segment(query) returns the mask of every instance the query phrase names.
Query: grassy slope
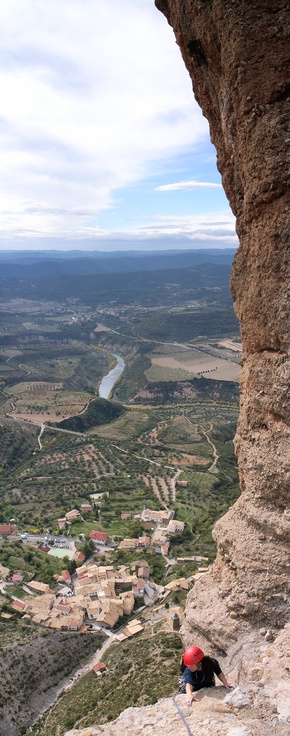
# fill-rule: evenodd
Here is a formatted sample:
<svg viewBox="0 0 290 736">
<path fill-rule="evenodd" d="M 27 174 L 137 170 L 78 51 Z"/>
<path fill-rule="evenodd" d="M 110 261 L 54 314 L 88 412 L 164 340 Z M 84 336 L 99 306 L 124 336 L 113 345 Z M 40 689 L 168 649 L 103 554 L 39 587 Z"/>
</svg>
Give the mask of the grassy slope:
<svg viewBox="0 0 290 736">
<path fill-rule="evenodd" d="M 104 658 L 108 668 L 107 674 L 101 678 L 97 678 L 92 672 L 84 676 L 66 693 L 58 701 L 50 711 L 32 730 L 31 736 L 61 736 L 68 730 L 74 728 L 82 728 L 115 719 L 126 707 L 147 705 L 155 702 L 161 697 L 167 697 L 178 690 L 179 661 L 182 650 L 182 644 L 178 634 L 160 633 L 150 637 L 136 639 L 113 646 L 105 653 Z"/>
</svg>

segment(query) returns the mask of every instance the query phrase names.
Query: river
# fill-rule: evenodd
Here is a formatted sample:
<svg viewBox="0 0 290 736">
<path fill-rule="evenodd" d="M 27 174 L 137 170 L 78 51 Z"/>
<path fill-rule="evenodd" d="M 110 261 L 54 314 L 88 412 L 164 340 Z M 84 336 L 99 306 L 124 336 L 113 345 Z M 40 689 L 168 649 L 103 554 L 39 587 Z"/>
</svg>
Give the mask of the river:
<svg viewBox="0 0 290 736">
<path fill-rule="evenodd" d="M 120 376 L 123 372 L 125 367 L 125 363 L 123 359 L 118 354 L 113 353 L 113 354 L 117 360 L 116 366 L 112 369 L 102 379 L 99 389 L 99 397 L 101 398 L 108 399 L 115 383 Z"/>
</svg>

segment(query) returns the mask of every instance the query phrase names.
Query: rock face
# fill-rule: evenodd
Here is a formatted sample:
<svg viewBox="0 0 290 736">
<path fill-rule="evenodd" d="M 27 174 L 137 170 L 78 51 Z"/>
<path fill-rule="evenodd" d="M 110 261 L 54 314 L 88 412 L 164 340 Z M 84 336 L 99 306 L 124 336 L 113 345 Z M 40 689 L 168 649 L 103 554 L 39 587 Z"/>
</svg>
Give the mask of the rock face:
<svg viewBox="0 0 290 736">
<path fill-rule="evenodd" d="M 197 700 L 190 708 L 186 706 L 186 695 L 176 695 L 176 702 L 191 731 L 187 730 L 172 700 L 163 698 L 153 705 L 141 708 L 128 708 L 113 722 L 102 725 L 93 725 L 82 730 L 71 730 L 64 736 L 165 736 L 182 736 L 188 733 L 206 736 L 289 736 L 290 714 L 290 696 L 289 679 L 290 657 L 290 623 L 278 635 L 275 642 L 267 644 L 261 634 L 253 636 L 241 649 L 239 659 L 239 666 L 232 670 L 230 681 L 235 684 L 241 682 L 241 685 L 232 690 L 227 690 L 223 687 L 219 687 L 201 690 L 196 694 Z"/>
<path fill-rule="evenodd" d="M 156 7 L 163 12 L 173 29 L 186 66 L 192 79 L 195 96 L 209 122 L 211 138 L 217 150 L 217 163 L 230 204 L 237 219 L 237 231 L 240 243 L 233 266 L 231 282 L 235 310 L 240 323 L 244 353 L 241 375 L 241 401 L 236 443 L 242 494 L 238 502 L 217 524 L 214 531 L 218 548 L 217 558 L 209 574 L 197 583 L 188 600 L 187 621 L 182 631 L 185 643 L 192 642 L 193 636 L 205 637 L 225 651 L 245 627 L 265 624 L 281 627 L 289 616 L 289 555 L 290 521 L 289 491 L 290 481 L 290 389 L 289 248 L 290 225 L 289 194 L 290 142 L 290 5 L 283 0 L 155 0 Z"/>
</svg>

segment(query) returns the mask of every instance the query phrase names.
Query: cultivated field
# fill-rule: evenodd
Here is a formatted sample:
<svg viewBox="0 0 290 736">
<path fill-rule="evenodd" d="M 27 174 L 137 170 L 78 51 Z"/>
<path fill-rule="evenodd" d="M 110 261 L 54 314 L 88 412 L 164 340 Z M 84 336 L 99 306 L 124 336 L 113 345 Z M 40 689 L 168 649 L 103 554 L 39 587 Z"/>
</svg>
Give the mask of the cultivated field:
<svg viewBox="0 0 290 736">
<path fill-rule="evenodd" d="M 62 391 L 62 383 L 31 382 L 18 384 L 12 387 L 6 387 L 5 394 L 11 397 L 2 405 L 1 410 L 2 414 L 8 414 L 13 417 L 21 419 L 39 422 L 58 421 L 79 413 L 83 411 L 91 398 L 89 395 L 83 392 L 76 392 Z"/>
<path fill-rule="evenodd" d="M 200 376 L 223 381 L 239 381 L 239 367 L 236 361 L 219 357 L 221 351 L 215 350 L 215 356 L 204 351 L 192 350 L 181 350 L 180 347 L 176 350 L 174 346 L 162 346 L 166 349 L 161 354 L 159 349 L 148 355 L 151 362 L 151 366 L 146 372 L 146 376 L 149 382 L 177 380 L 185 380 Z M 229 352 L 229 344 L 227 346 Z"/>
</svg>

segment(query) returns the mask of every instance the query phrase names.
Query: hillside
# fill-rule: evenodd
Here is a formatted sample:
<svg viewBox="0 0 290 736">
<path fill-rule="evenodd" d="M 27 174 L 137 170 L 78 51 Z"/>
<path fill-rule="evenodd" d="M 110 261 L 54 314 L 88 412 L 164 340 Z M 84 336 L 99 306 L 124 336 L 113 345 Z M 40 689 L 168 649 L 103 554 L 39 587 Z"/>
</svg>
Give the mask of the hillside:
<svg viewBox="0 0 290 736">
<path fill-rule="evenodd" d="M 144 641 L 112 647 L 105 657 L 109 670 L 97 683 L 93 672 L 80 679 L 32 729 L 32 736 L 86 736 L 165 736 L 185 735 L 188 731 L 175 706 L 170 695 L 177 692 L 179 654 L 171 634 L 166 641 L 164 634 L 147 641 L 148 651 L 144 650 Z M 280 632 L 275 641 L 270 643 L 259 633 L 242 638 L 239 647 L 229 648 L 227 659 L 217 655 L 224 671 L 236 689 L 228 690 L 222 686 L 199 691 L 196 695 L 197 701 L 188 709 L 185 695 L 176 695 L 176 702 L 192 734 L 198 733 L 203 736 L 289 736 L 289 645 L 290 623 L 284 631 Z M 108 715 L 111 723 L 105 723 Z"/>
<path fill-rule="evenodd" d="M 13 298 L 37 301 L 62 302 L 73 298 L 73 306 L 79 301 L 91 308 L 111 303 L 115 305 L 148 305 L 149 307 L 184 303 L 185 299 L 199 299 L 205 302 L 220 303 L 232 311 L 229 284 L 229 277 L 234 251 L 230 250 L 213 251 L 141 254 L 132 253 L 116 254 L 98 254 L 84 253 L 77 259 L 74 254 L 53 256 L 37 254 L 0 255 L 1 270 L 0 283 L 2 301 Z"/>
<path fill-rule="evenodd" d="M 80 415 L 69 418 L 58 423 L 58 427 L 82 433 L 90 429 L 112 421 L 116 419 L 124 413 L 125 411 L 124 407 L 113 403 L 104 399 L 99 398 L 91 401 L 85 411 Z"/>
<path fill-rule="evenodd" d="M 1 715 L 0 730 L 1 736 L 24 734 L 31 724 L 49 705 L 63 680 L 69 676 L 75 669 L 101 646 L 104 637 L 97 634 L 75 634 L 71 632 L 65 633 L 52 632 L 23 625 L 19 627 L 14 622 L 5 625 L 1 624 L 0 633 L 1 648 L 0 701 L 0 711 Z"/>
<path fill-rule="evenodd" d="M 56 577 L 65 567 L 71 571 L 76 563 L 66 558 L 77 550 L 95 551 L 87 543 L 92 529 L 107 533 L 111 541 L 105 553 L 95 552 L 101 563 L 135 565 L 135 549 L 117 549 L 123 540 L 136 540 L 143 532 L 140 516 L 144 506 L 156 512 L 169 507 L 184 531 L 171 533 L 167 548 L 168 562 L 153 539 L 153 524 L 144 524 L 150 547 L 138 550 L 137 558 L 147 561 L 158 584 L 198 573 L 198 561 L 182 559 L 194 555 L 214 560 L 215 546 L 211 532 L 214 524 L 240 494 L 233 445 L 238 407 L 238 381 L 241 350 L 236 320 L 230 307 L 228 275 L 233 253 L 208 253 L 198 254 L 154 254 L 99 258 L 73 258 L 70 254 L 43 259 L 40 254 L 3 259 L 7 267 L 3 278 L 0 314 L 0 463 L 0 523 L 14 523 L 17 532 L 9 540 L 0 539 L 0 563 L 9 568 L 9 574 L 48 583 L 55 592 L 59 586 Z M 93 718 L 116 718 L 126 703 L 151 704 L 165 685 L 164 668 L 166 664 L 166 695 L 175 687 L 181 641 L 176 635 L 172 645 L 170 631 L 160 631 L 157 624 L 149 643 L 138 639 L 123 647 L 114 665 L 114 649 L 107 654 L 112 671 L 106 685 L 89 672 L 67 692 L 34 728 L 59 733 L 58 713 L 62 712 L 61 733 L 89 714 L 90 703 Z M 17 580 L 3 584 L 0 605 L 10 672 L 3 690 L 6 706 L 4 716 L 5 736 L 18 736 L 52 700 L 62 678 L 67 676 L 78 662 L 92 646 L 92 634 L 78 634 L 80 649 L 72 643 L 72 662 L 62 652 L 66 642 L 48 631 L 48 691 L 45 684 L 45 667 L 39 675 L 34 657 L 42 658 L 38 644 L 43 629 L 25 626 L 17 611 L 10 620 L 12 596 L 22 599 L 28 594 Z M 101 379 L 114 366 L 116 353 L 124 358 L 125 370 L 113 388 L 112 402 L 97 397 Z M 31 653 L 28 678 L 22 683 L 18 711 L 14 697 L 22 677 L 22 664 Z M 60 527 L 59 523 L 72 508 L 80 512 L 78 517 Z M 64 665 L 59 666 L 54 659 L 57 647 Z M 113 707 L 110 702 L 111 684 L 116 694 Z M 128 671 L 117 681 L 126 659 Z M 146 669 L 146 698 L 141 682 Z M 184 606 L 185 593 L 174 596 Z M 55 547 L 48 556 L 45 542 Z M 25 631 L 25 649 L 19 649 Z M 30 692 L 29 680 L 33 683 L 34 695 Z M 132 672 L 137 687 L 132 688 Z M 162 605 L 162 616 L 168 610 Z"/>
</svg>

